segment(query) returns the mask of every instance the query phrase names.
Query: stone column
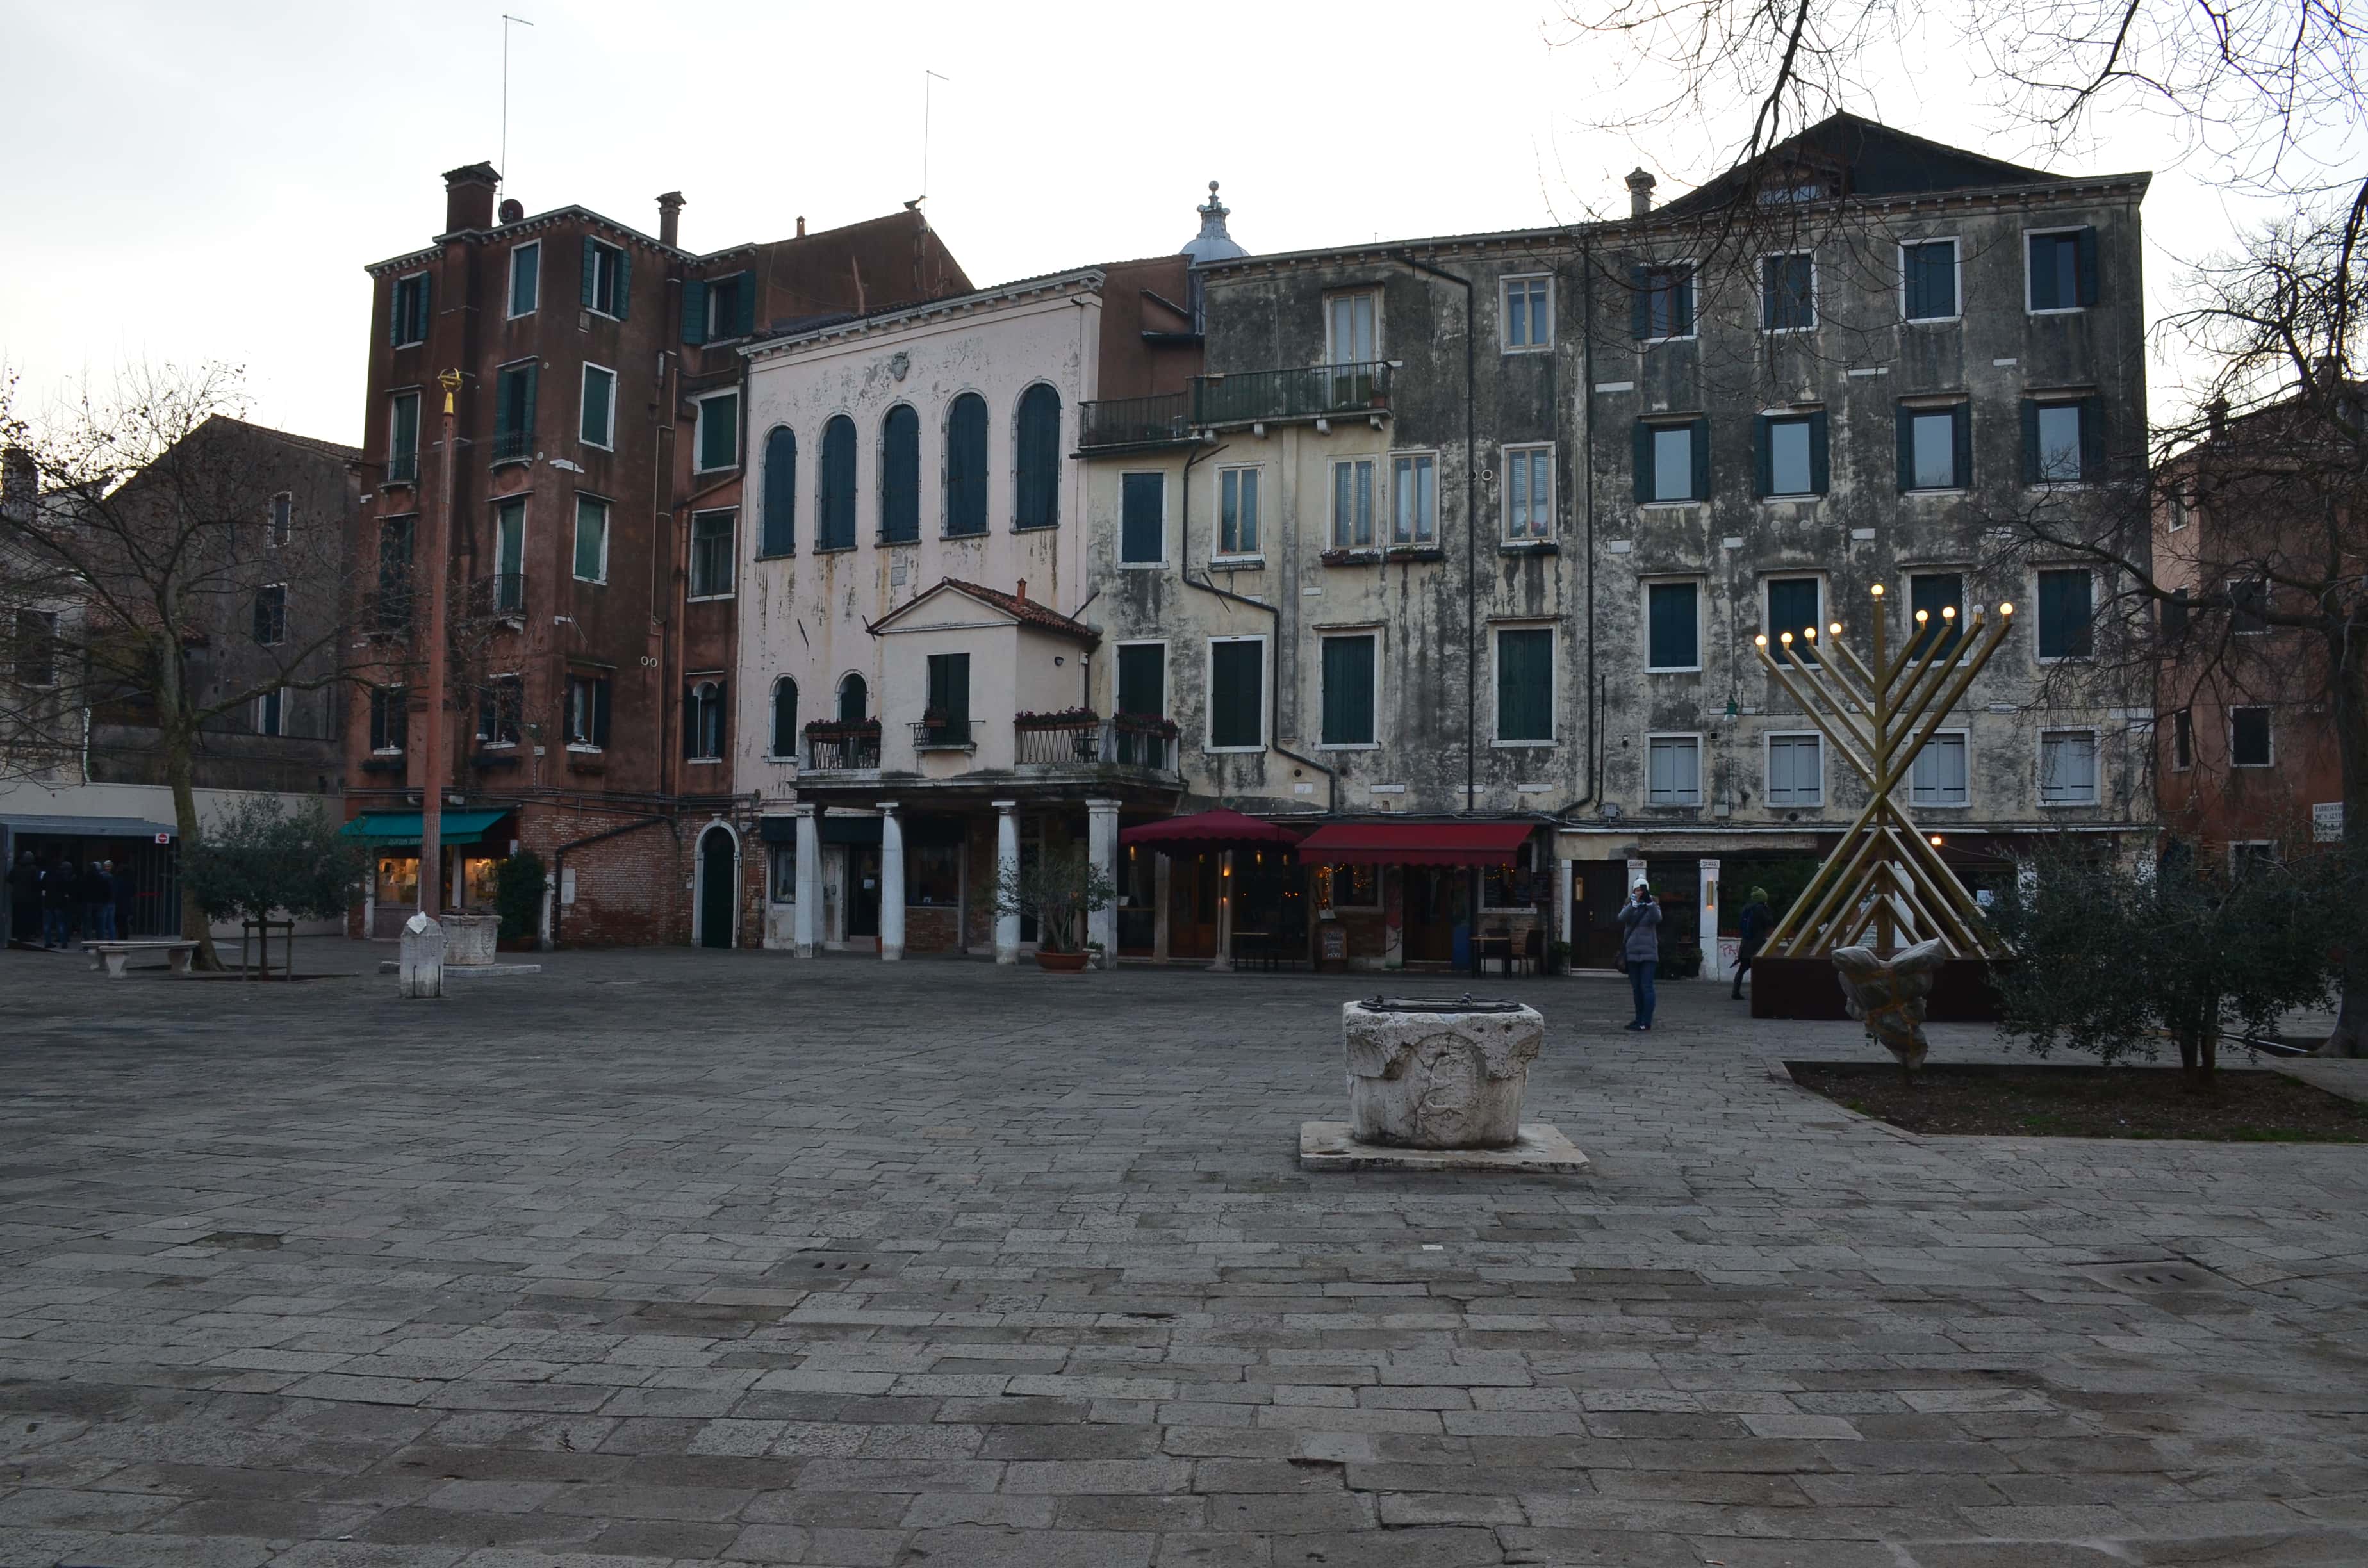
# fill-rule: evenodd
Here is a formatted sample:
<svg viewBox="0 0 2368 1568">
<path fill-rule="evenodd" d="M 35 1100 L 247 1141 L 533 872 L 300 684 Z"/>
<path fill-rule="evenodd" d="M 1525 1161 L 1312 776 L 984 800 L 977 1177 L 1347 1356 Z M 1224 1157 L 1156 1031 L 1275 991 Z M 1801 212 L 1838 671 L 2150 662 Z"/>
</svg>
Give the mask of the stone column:
<svg viewBox="0 0 2368 1568">
<path fill-rule="evenodd" d="M 796 837 L 796 862 L 795 903 L 792 919 L 793 951 L 801 958 L 816 958 L 821 950 L 820 921 L 822 913 L 821 858 L 816 805 L 800 804 L 792 807 Z"/>
<path fill-rule="evenodd" d="M 1703 858 L 1699 861 L 1698 931 L 1703 955 L 1702 978 L 1717 982 L 1730 978 L 1721 959 L 1718 937 L 1720 885 L 1720 861 L 1714 858 Z"/>
<path fill-rule="evenodd" d="M 997 901 L 1002 897 L 1002 890 L 1016 883 L 1019 864 L 1019 840 L 1016 800 L 990 801 L 997 813 Z M 996 962 L 1000 965 L 1017 964 L 1020 937 L 1020 921 L 1018 912 L 1003 913 L 998 903 L 995 929 Z"/>
<path fill-rule="evenodd" d="M 1558 857 L 1556 877 L 1557 897 L 1555 916 L 1550 926 L 1548 941 L 1561 940 L 1573 950 L 1565 963 L 1565 975 L 1576 969 L 1577 957 L 1576 950 L 1577 930 L 1572 909 L 1574 888 L 1573 862 Z"/>
<path fill-rule="evenodd" d="M 885 961 L 900 960 L 904 955 L 905 930 L 905 883 L 904 841 L 897 802 L 878 802 L 882 823 L 879 957 Z"/>
<path fill-rule="evenodd" d="M 1233 881 L 1234 850 L 1220 851 L 1219 897 L 1215 956 L 1209 967 L 1213 971 L 1229 971 L 1234 968 L 1232 950 L 1234 885 Z"/>
<path fill-rule="evenodd" d="M 365 881 L 361 937 L 366 940 L 375 937 L 375 904 L 376 858 L 372 856 Z M 128 938 L 131 934 L 127 931 L 118 932 L 120 937 Z"/>
<path fill-rule="evenodd" d="M 1170 956 L 1170 910 L 1172 859 L 1165 851 L 1154 851 L 1154 958 L 1156 962 L 1166 963 Z"/>
<path fill-rule="evenodd" d="M 1088 846 L 1091 863 L 1116 885 L 1120 801 L 1114 799 L 1088 799 L 1086 802 L 1088 813 Z M 1118 913 L 1114 896 L 1110 904 L 1087 915 L 1087 939 L 1102 945 L 1101 968 L 1115 969 L 1118 945 Z"/>
</svg>

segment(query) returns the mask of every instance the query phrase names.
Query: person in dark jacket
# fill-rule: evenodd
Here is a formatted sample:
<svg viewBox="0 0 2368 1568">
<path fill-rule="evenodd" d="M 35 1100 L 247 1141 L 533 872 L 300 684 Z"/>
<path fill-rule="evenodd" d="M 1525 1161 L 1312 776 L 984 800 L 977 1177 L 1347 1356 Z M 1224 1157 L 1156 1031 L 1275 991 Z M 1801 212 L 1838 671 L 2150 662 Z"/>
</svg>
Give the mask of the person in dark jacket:
<svg viewBox="0 0 2368 1568">
<path fill-rule="evenodd" d="M 124 869 L 119 869 L 110 859 L 106 866 L 113 887 L 113 907 L 111 934 L 120 940 L 131 937 L 134 892 L 131 878 Z"/>
<path fill-rule="evenodd" d="M 1625 1029 L 1649 1033 L 1656 1003 L 1655 983 L 1659 953 L 1658 927 L 1663 915 L 1648 883 L 1641 880 L 1634 884 L 1629 903 L 1622 910 L 1619 919 L 1623 928 L 1623 962 L 1631 980 L 1635 1016 Z"/>
<path fill-rule="evenodd" d="M 30 944 L 38 942 L 41 932 L 40 871 L 31 851 L 28 849 L 21 851 L 8 876 L 11 919 L 11 941 Z"/>
<path fill-rule="evenodd" d="M 100 860 L 86 862 L 79 887 L 84 940 L 112 940 L 113 885 Z"/>
<path fill-rule="evenodd" d="M 42 897 L 44 919 L 43 944 L 45 948 L 61 949 L 69 947 L 76 898 L 77 869 L 71 860 L 62 858 L 51 863 L 43 870 Z"/>
<path fill-rule="evenodd" d="M 1765 889 L 1755 886 L 1749 890 L 1749 902 L 1740 914 L 1738 959 L 1731 995 L 1734 999 L 1742 1000 L 1742 981 L 1774 926 L 1775 921 Z"/>
</svg>

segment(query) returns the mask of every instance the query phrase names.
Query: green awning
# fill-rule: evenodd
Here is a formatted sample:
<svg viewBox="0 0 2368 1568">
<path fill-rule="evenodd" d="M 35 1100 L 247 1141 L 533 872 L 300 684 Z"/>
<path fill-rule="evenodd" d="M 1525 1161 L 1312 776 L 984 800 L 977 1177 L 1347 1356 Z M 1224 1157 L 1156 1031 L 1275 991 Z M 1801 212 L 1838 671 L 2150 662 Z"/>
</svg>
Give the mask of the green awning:
<svg viewBox="0 0 2368 1568">
<path fill-rule="evenodd" d="M 342 826 L 341 835 L 382 845 L 416 846 L 422 841 L 422 813 L 417 812 L 364 812 Z M 447 847 L 480 845 L 494 825 L 511 813 L 506 809 L 454 810 L 441 813 L 440 841 Z"/>
</svg>

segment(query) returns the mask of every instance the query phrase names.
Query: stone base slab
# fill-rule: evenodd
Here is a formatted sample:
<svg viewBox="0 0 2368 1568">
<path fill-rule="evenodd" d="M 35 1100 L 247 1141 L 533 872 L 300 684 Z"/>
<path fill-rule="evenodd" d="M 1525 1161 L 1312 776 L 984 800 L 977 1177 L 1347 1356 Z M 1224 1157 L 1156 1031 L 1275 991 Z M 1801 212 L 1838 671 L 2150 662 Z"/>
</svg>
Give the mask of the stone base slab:
<svg viewBox="0 0 2368 1568">
<path fill-rule="evenodd" d="M 1354 1139 L 1350 1124 L 1344 1121 L 1311 1121 L 1301 1124 L 1299 1165 L 1309 1171 L 1380 1171 L 1584 1174 L 1590 1170 L 1590 1160 L 1551 1123 L 1521 1123 L 1516 1143 L 1505 1149 L 1425 1150 L 1362 1143 Z"/>
<path fill-rule="evenodd" d="M 443 978 L 449 982 L 458 979 L 495 978 L 541 973 L 543 967 L 538 963 L 498 963 L 461 966 L 447 962 L 443 969 Z M 381 974 L 398 974 L 401 965 L 395 960 L 381 960 L 378 967 Z"/>
</svg>

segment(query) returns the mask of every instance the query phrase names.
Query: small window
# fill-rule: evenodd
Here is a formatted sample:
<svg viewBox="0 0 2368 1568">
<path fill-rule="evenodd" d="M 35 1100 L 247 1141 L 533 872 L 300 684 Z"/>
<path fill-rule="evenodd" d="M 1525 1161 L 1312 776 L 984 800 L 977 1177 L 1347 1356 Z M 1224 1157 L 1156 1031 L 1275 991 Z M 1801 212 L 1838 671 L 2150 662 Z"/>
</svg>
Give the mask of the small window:
<svg viewBox="0 0 2368 1568">
<path fill-rule="evenodd" d="M 1762 327 L 1769 332 L 1805 331 L 1816 326 L 1814 256 L 1806 252 L 1764 257 L 1762 261 Z"/>
<path fill-rule="evenodd" d="M 784 676 L 776 680 L 772 688 L 768 756 L 775 758 L 793 758 L 797 756 L 798 735 L 798 687 L 793 678 Z"/>
<path fill-rule="evenodd" d="M 1220 518 L 1218 553 L 1226 556 L 1257 556 L 1260 551 L 1260 469 L 1254 467 L 1225 468 L 1219 471 Z"/>
<path fill-rule="evenodd" d="M 1529 911 L 1538 907 L 1533 897 L 1539 884 L 1534 880 L 1538 846 L 1535 840 L 1525 840 L 1518 846 L 1512 864 L 1490 864 L 1482 869 L 1482 908 L 1488 911 Z"/>
<path fill-rule="evenodd" d="M 856 429 L 850 417 L 843 415 L 834 415 L 824 426 L 820 469 L 817 550 L 851 549 L 855 544 L 856 460 Z"/>
<path fill-rule="evenodd" d="M 286 714 L 285 692 L 283 688 L 273 687 L 264 691 L 256 698 L 254 716 L 255 733 L 262 736 L 281 737 L 287 733 L 284 724 Z"/>
<path fill-rule="evenodd" d="M 277 548 L 288 545 L 292 532 L 292 494 L 284 491 L 273 494 L 268 505 L 266 539 L 268 546 Z"/>
<path fill-rule="evenodd" d="M 1700 585 L 1691 581 L 1653 583 L 1646 585 L 1647 669 L 1655 671 L 1688 671 L 1701 668 Z"/>
<path fill-rule="evenodd" d="M 1689 265 L 1637 267 L 1632 269 L 1632 335 L 1640 342 L 1692 337 L 1695 333 L 1694 290 L 1693 270 Z"/>
<path fill-rule="evenodd" d="M 1964 575 L 1959 573 L 1922 573 L 1909 577 L 1909 609 L 1912 631 L 1907 654 L 1919 661 L 1933 642 L 1941 643 L 1934 659 L 1940 663 L 1952 657 L 1964 631 Z M 1926 618 L 1919 626 L 1913 619 L 1920 611 Z"/>
<path fill-rule="evenodd" d="M 1544 277 L 1509 278 L 1503 282 L 1504 348 L 1509 352 L 1550 348 L 1553 340 L 1550 278 Z"/>
<path fill-rule="evenodd" d="M 2254 871 L 2275 867 L 2278 862 L 2277 846 L 2274 841 L 2231 841 L 2228 846 L 2229 868 L 2231 878 L 2240 881 Z"/>
<path fill-rule="evenodd" d="M 2266 635 L 2270 630 L 2267 613 L 2269 607 L 2269 586 L 2266 579 L 2256 577 L 2230 581 L 2228 586 L 2231 612 L 2230 631 L 2238 635 Z"/>
<path fill-rule="evenodd" d="M 268 584 L 259 588 L 255 598 L 253 616 L 253 633 L 255 642 L 261 646 L 276 646 L 285 643 L 288 636 L 287 601 L 289 589 L 286 584 Z"/>
<path fill-rule="evenodd" d="M 15 677 L 18 684 L 29 687 L 48 687 L 57 684 L 57 614 L 35 609 L 19 609 L 16 615 L 16 643 L 13 651 Z"/>
<path fill-rule="evenodd" d="M 1940 240 L 1901 245 L 1903 315 L 1908 321 L 1946 320 L 1959 316 L 1957 248 L 1955 240 Z"/>
<path fill-rule="evenodd" d="M 707 679 L 690 683 L 686 694 L 684 730 L 686 760 L 696 762 L 721 761 L 723 756 L 725 727 L 725 701 L 726 683 L 720 679 Z"/>
<path fill-rule="evenodd" d="M 1542 540 L 1553 538 L 1554 517 L 1554 449 L 1549 446 L 1502 449 L 1505 536 L 1508 541 Z"/>
<path fill-rule="evenodd" d="M 1647 805 L 1671 807 L 1698 806 L 1702 803 L 1700 736 L 1656 735 L 1648 738 Z"/>
<path fill-rule="evenodd" d="M 2174 643 L 2183 639 L 2190 631 L 2192 608 L 2190 589 L 2183 585 L 2170 592 L 2169 597 L 2159 602 L 2159 639 L 2166 642 Z"/>
<path fill-rule="evenodd" d="M 1377 911 L 1381 908 L 1380 867 L 1361 864 L 1358 865 L 1321 866 L 1315 868 L 1316 893 L 1320 907 L 1337 911 Z"/>
<path fill-rule="evenodd" d="M 416 392 L 395 393 L 391 399 L 387 469 L 387 483 L 416 483 L 419 470 L 420 394 Z"/>
<path fill-rule="evenodd" d="M 1327 362 L 1335 367 L 1369 365 L 1378 359 L 1378 296 L 1369 290 L 1329 297 L 1326 302 Z"/>
<path fill-rule="evenodd" d="M 2273 763 L 2271 710 L 2266 706 L 2234 707 L 2230 711 L 2230 761 L 2233 767 L 2271 767 Z"/>
<path fill-rule="evenodd" d="M 1496 740 L 1500 744 L 1552 744 L 1554 738 L 1554 631 L 1547 628 L 1500 629 L 1496 634 L 1497 713 Z"/>
<path fill-rule="evenodd" d="M 1766 787 L 1765 804 L 1771 807 L 1811 807 L 1822 804 L 1822 775 L 1820 737 L 1815 733 L 1771 734 L 1767 737 Z"/>
<path fill-rule="evenodd" d="M 768 433 L 765 444 L 761 507 L 760 555 L 768 557 L 787 556 L 794 551 L 797 445 L 793 431 L 779 426 Z"/>
<path fill-rule="evenodd" d="M 754 274 L 746 271 L 705 281 L 702 299 L 699 298 L 692 284 L 686 284 L 686 303 L 701 316 L 702 337 L 686 337 L 686 342 L 720 341 L 748 335 L 754 328 L 756 292 Z"/>
<path fill-rule="evenodd" d="M 567 701 L 566 711 L 567 743 L 572 748 L 596 750 L 607 747 L 609 739 L 610 678 L 605 675 L 571 671 L 567 677 Z"/>
<path fill-rule="evenodd" d="M 794 843 L 775 843 L 768 846 L 769 868 L 769 898 L 772 903 L 780 904 L 794 904 L 797 897 L 797 850 Z"/>
<path fill-rule="evenodd" d="M 535 450 L 539 361 L 527 360 L 501 366 L 496 372 L 494 439 L 490 460 L 495 464 L 532 460 Z"/>
<path fill-rule="evenodd" d="M 967 537 L 987 532 L 987 477 L 988 409 L 985 399 L 973 392 L 957 396 L 949 407 L 946 423 L 946 490 L 944 533 L 949 537 Z"/>
<path fill-rule="evenodd" d="M 1052 385 L 1038 383 L 1028 388 L 1019 400 L 1016 419 L 1015 529 L 1051 528 L 1059 523 L 1059 484 L 1062 464 L 1061 399 Z"/>
<path fill-rule="evenodd" d="M 1371 548 L 1374 542 L 1374 502 L 1375 460 L 1369 458 L 1334 461 L 1331 465 L 1331 547 L 1336 550 Z"/>
<path fill-rule="evenodd" d="M 1263 642 L 1256 639 L 1212 640 L 1210 644 L 1209 750 L 1260 750 L 1264 744 L 1263 705 L 1264 701 Z"/>
<path fill-rule="evenodd" d="M 1821 581 L 1814 577 L 1770 578 L 1765 585 L 1767 613 L 1765 632 L 1774 643 L 1786 632 L 1793 634 L 1792 653 L 1801 664 L 1816 665 L 1816 638 L 1825 635 L 1821 606 Z M 1786 662 L 1781 654 L 1770 653 L 1782 667 Z M 1804 632 L 1814 631 L 1817 636 L 1804 636 Z"/>
<path fill-rule="evenodd" d="M 1377 638 L 1370 633 L 1328 636 L 1322 639 L 1321 742 L 1327 746 L 1369 746 L 1376 742 L 1376 707 Z"/>
<path fill-rule="evenodd" d="M 496 615 L 515 615 L 523 611 L 525 589 L 523 567 L 527 501 L 524 497 L 513 497 L 496 503 L 495 524 L 495 575 L 491 586 L 492 608 Z"/>
<path fill-rule="evenodd" d="M 398 348 L 423 344 L 428 336 L 430 285 L 429 276 L 423 272 L 398 278 L 393 286 L 391 345 Z"/>
<path fill-rule="evenodd" d="M 1137 472 L 1121 474 L 1120 558 L 1121 565 L 1157 565 L 1164 562 L 1165 474 L 1160 472 Z"/>
<path fill-rule="evenodd" d="M 2042 485 L 2085 483 L 2100 477 L 2100 424 L 2097 399 L 2083 399 L 2073 401 L 2024 403 L 2025 483 Z"/>
<path fill-rule="evenodd" d="M 1968 765 L 1967 738 L 1963 732 L 1937 733 L 1917 756 L 1910 769 L 1911 804 L 1918 807 L 1961 807 L 1968 804 Z"/>
<path fill-rule="evenodd" d="M 1433 454 L 1403 454 L 1394 458 L 1391 499 L 1392 521 L 1391 544 L 1402 546 L 1424 546 L 1435 542 L 1437 520 L 1437 462 Z"/>
<path fill-rule="evenodd" d="M 2034 233 L 2028 236 L 2028 309 L 2033 312 L 2075 310 L 2096 305 L 2100 295 L 2095 228 Z"/>
<path fill-rule="evenodd" d="M 620 321 L 628 315 L 631 263 L 627 252 L 587 236 L 583 243 L 582 302 L 586 309 Z"/>
<path fill-rule="evenodd" d="M 2170 714 L 2171 751 L 2171 767 L 2174 771 L 2187 771 L 2192 767 L 2194 757 L 2192 713 L 2191 710 L 2181 709 Z"/>
<path fill-rule="evenodd" d="M 1761 415 L 1758 422 L 1758 480 L 1762 498 L 1809 497 L 1824 494 L 1827 486 L 1827 415 L 1822 410 L 1797 415 Z"/>
<path fill-rule="evenodd" d="M 2040 795 L 2043 805 L 2091 805 L 2098 801 L 2098 765 L 2096 735 L 2089 731 L 2042 732 Z"/>
<path fill-rule="evenodd" d="M 1942 406 L 1902 405 L 1897 409 L 1898 486 L 1902 492 L 1964 490 L 1971 484 L 1970 404 L 1962 402 Z"/>
<path fill-rule="evenodd" d="M 703 472 L 725 469 L 738 465 L 740 396 L 736 391 L 719 393 L 703 398 L 697 403 L 697 467 Z"/>
<path fill-rule="evenodd" d="M 1634 472 L 1637 501 L 1641 505 L 1702 501 L 1708 498 L 1709 463 L 1706 419 L 1696 419 L 1679 423 L 1638 423 L 1635 428 Z"/>
<path fill-rule="evenodd" d="M 492 747 L 516 746 L 520 739 L 523 710 L 523 678 L 518 674 L 493 676 L 480 693 L 476 738 L 483 746 Z"/>
<path fill-rule="evenodd" d="M 407 727 L 407 704 L 405 689 L 401 687 L 374 687 L 370 695 L 370 745 L 374 755 L 402 755 L 406 749 Z"/>
<path fill-rule="evenodd" d="M 2087 569 L 2040 571 L 2037 581 L 2038 618 L 2037 645 L 2039 657 L 2044 660 L 2087 658 L 2093 654 L 2093 578 Z"/>
<path fill-rule="evenodd" d="M 691 518 L 689 597 L 695 599 L 726 597 L 734 592 L 735 513 L 729 509 L 695 513 Z"/>
<path fill-rule="evenodd" d="M 541 259 L 541 245 L 538 241 L 514 246 L 510 253 L 509 287 L 507 314 L 513 319 L 533 313 L 538 310 Z"/>
<path fill-rule="evenodd" d="M 2195 503 L 2188 490 L 2180 486 L 2172 486 L 2166 494 L 2167 528 L 2169 532 L 2182 531 L 2194 521 Z"/>
<path fill-rule="evenodd" d="M 869 717 L 868 684 L 860 675 L 850 673 L 842 678 L 837 690 L 837 722 L 843 724 L 860 723 Z"/>
<path fill-rule="evenodd" d="M 593 583 L 605 583 L 608 554 L 609 503 L 593 497 L 578 495 L 576 506 L 574 559 L 574 575 L 577 580 Z"/>
</svg>

